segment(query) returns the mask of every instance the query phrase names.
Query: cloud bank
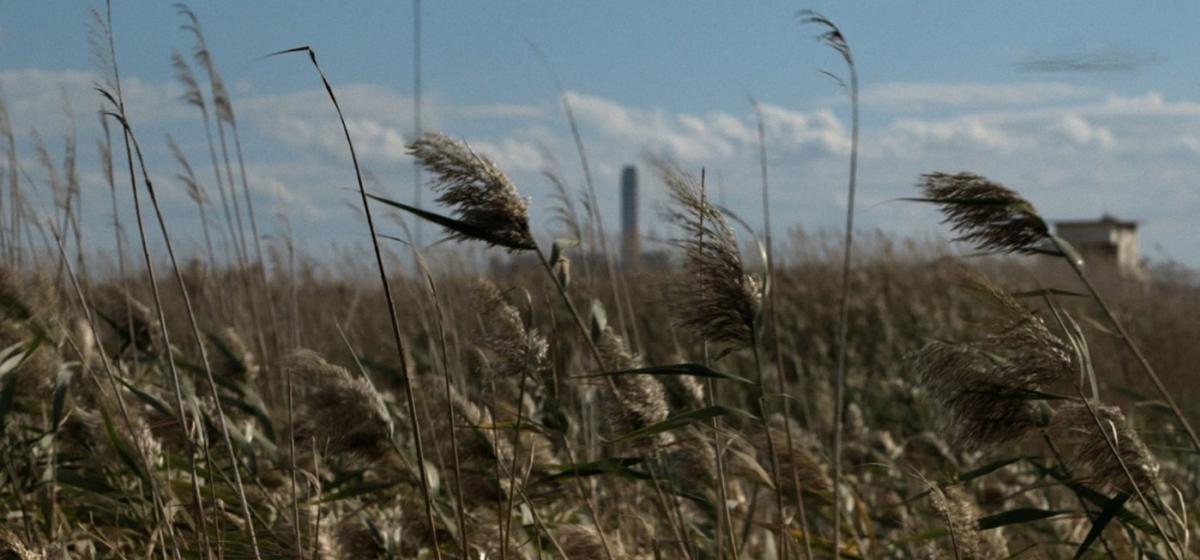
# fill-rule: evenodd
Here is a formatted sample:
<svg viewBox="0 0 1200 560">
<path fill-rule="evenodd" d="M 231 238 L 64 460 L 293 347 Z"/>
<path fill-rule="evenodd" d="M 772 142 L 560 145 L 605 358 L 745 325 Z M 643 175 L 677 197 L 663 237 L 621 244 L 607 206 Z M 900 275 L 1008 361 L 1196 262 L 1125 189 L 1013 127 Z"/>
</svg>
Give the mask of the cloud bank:
<svg viewBox="0 0 1200 560">
<path fill-rule="evenodd" d="M 1106 211 L 1143 222 L 1145 252 L 1154 257 L 1170 256 L 1200 266 L 1200 248 L 1185 233 L 1200 208 L 1200 193 L 1194 184 L 1200 165 L 1200 102 L 1168 99 L 1153 91 L 1127 97 L 1065 83 L 987 84 L 890 83 L 866 87 L 861 100 L 873 116 L 862 130 L 860 173 L 864 225 L 904 235 L 938 230 L 936 214 L 884 201 L 911 195 L 916 178 L 923 172 L 970 170 L 988 175 L 1021 191 L 1051 218 L 1086 218 Z M 320 244 L 361 241 L 358 225 L 344 203 L 353 180 L 341 129 L 323 91 L 314 89 L 276 94 L 255 94 L 252 89 L 234 99 L 242 127 L 256 207 L 289 214 L 300 240 Z M 631 105 L 620 100 L 571 90 L 566 95 L 581 128 L 606 217 L 616 218 L 616 178 L 622 165 L 642 162 L 648 153 L 670 157 L 689 169 L 705 168 L 723 202 L 754 223 L 758 223 L 758 125 L 753 108 L 742 100 L 702 114 Z M 845 102 L 827 98 L 804 110 L 763 103 L 761 111 L 773 187 L 775 221 L 812 229 L 839 227 L 850 139 Z M 463 105 L 434 93 L 426 97 L 423 116 L 426 126 L 464 139 L 511 174 L 530 201 L 537 227 L 546 224 L 551 188 L 540 172 L 554 160 L 574 189 L 584 182 L 559 99 L 541 99 L 529 104 Z M 374 84 L 348 84 L 337 89 L 360 159 L 379 181 L 373 188 L 406 200 L 412 196 L 412 162 L 403 149 L 412 136 L 413 99 L 399 91 Z M 31 149 L 28 130 L 36 126 L 54 150 L 68 128 L 63 99 L 74 109 L 82 153 L 98 135 L 90 73 L 10 70 L 0 73 L 0 92 L 7 104 L 23 155 Z M 167 199 L 181 227 L 195 231 L 194 211 L 172 178 L 177 170 L 160 143 L 166 131 L 177 137 L 210 190 L 215 183 L 202 128 L 194 111 L 179 101 L 176 86 L 127 80 L 126 94 L 135 126 L 148 151 L 150 169 L 171 192 Z M 661 198 L 655 180 L 646 179 L 647 217 Z M 95 157 L 82 157 L 80 164 L 99 177 Z M 92 184 L 89 195 L 102 202 L 108 190 Z M 40 182 L 41 172 L 29 157 L 28 174 Z M 110 218 L 99 212 L 92 222 L 99 228 Z"/>
</svg>

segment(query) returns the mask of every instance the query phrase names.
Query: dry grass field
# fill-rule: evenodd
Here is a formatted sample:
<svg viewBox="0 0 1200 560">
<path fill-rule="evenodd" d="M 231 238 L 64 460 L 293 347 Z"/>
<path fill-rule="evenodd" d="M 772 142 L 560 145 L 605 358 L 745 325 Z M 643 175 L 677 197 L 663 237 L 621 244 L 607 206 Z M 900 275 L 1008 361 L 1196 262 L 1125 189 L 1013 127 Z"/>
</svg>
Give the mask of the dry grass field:
<svg viewBox="0 0 1200 560">
<path fill-rule="evenodd" d="M 115 558 L 773 559 L 858 558 L 1191 558 L 1200 548 L 1192 539 L 1200 488 L 1196 368 L 1200 360 L 1200 280 L 1189 270 L 1159 264 L 1138 281 L 1083 263 L 1019 192 L 972 174 L 914 176 L 913 203 L 939 207 L 949 242 L 899 240 L 877 232 L 750 231 L 709 199 L 703 173 L 661 159 L 649 162 L 670 193 L 667 266 L 623 266 L 596 211 L 594 189 L 562 187 L 553 231 L 535 229 L 519 185 L 465 142 L 431 132 L 410 143 L 435 201 L 420 209 L 372 193 L 359 176 L 353 194 L 373 243 L 318 260 L 287 236 L 264 241 L 245 181 L 235 113 L 194 19 L 199 78 L 182 55 L 173 60 L 189 103 L 202 113 L 212 152 L 191 155 L 171 146 L 203 220 L 204 232 L 183 232 L 163 218 L 135 128 L 128 126 L 107 14 L 97 12 L 94 42 L 104 79 L 97 85 L 110 135 L 100 141 L 108 185 L 81 185 L 71 158 L 42 157 L 55 180 L 47 186 L 20 176 L 8 113 L 0 113 L 5 158 L 0 223 L 0 559 Z M 85 230 L 81 200 L 80 188 L 112 189 L 116 252 L 86 253 L 86 244 L 114 232 Z M 858 101 L 853 52 L 833 23 L 811 12 L 806 20 L 845 61 L 847 93 Z M 378 234 L 376 224 L 385 219 L 425 224 L 451 240 L 428 247 Z M 237 239 L 232 255 L 176 252 L 173 239 L 213 237 L 210 228 Z M 320 72 L 316 54 L 304 47 L 275 57 L 278 63 Z M 210 167 L 228 181 L 205 194 L 194 176 Z M 23 191 L 52 188 L 56 207 L 38 208 Z M 137 207 L 116 208 L 116 191 L 135 192 Z M 852 219 L 855 151 L 849 163 Z M 164 241 L 169 251 L 152 251 L 147 239 Z M 324 83 L 337 112 L 336 84 Z"/>
</svg>

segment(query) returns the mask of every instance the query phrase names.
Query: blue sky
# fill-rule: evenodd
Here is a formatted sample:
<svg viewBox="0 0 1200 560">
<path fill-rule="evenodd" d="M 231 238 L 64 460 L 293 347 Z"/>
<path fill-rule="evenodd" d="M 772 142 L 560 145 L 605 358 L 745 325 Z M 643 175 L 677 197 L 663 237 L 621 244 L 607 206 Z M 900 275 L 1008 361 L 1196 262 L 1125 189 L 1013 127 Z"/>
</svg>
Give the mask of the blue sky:
<svg viewBox="0 0 1200 560">
<path fill-rule="evenodd" d="M 616 222 L 616 183 L 621 164 L 641 162 L 647 152 L 666 154 L 689 168 L 707 167 L 725 203 L 755 223 L 759 221 L 754 123 L 747 92 L 763 102 L 767 125 L 776 223 L 813 230 L 837 228 L 842 220 L 850 107 L 820 70 L 843 71 L 840 60 L 795 21 L 798 9 L 815 8 L 841 25 L 858 59 L 863 93 L 861 223 L 906 236 L 941 231 L 932 210 L 885 201 L 910 194 L 921 172 L 972 170 L 1018 188 L 1050 218 L 1088 218 L 1106 211 L 1143 222 L 1143 254 L 1200 265 L 1200 245 L 1193 217 L 1200 214 L 1200 83 L 1194 38 L 1200 5 L 1158 2 L 1152 10 L 1110 2 L 815 2 L 424 2 L 423 65 L 426 125 L 465 139 L 507 169 L 531 203 L 537 228 L 548 226 L 549 185 L 538 173 L 551 155 L 575 187 L 582 182 L 551 74 L 528 46 L 537 44 L 571 95 L 593 160 L 607 218 Z M 313 46 L 342 99 L 366 167 L 380 180 L 377 189 L 408 199 L 412 190 L 411 162 L 401 148 L 412 132 L 412 5 L 407 2 L 358 2 L 350 8 L 328 2 L 220 2 L 193 4 L 232 95 L 245 138 L 252 189 L 268 233 L 280 227 L 274 215 L 286 212 L 306 249 L 318 254 L 330 245 L 362 243 L 365 235 L 346 204 L 353 178 L 333 114 L 303 58 L 259 59 L 271 51 L 304 44 Z M 29 128 L 38 128 L 54 154 L 61 150 L 64 92 L 78 120 L 83 178 L 98 179 L 91 54 L 87 36 L 89 2 L 7 2 L 0 6 L 0 90 L 9 106 L 31 177 L 45 177 L 32 155 Z M 117 51 L 130 96 L 130 112 L 178 228 L 197 247 L 199 226 L 164 147 L 164 133 L 177 137 L 203 180 L 211 179 L 200 122 L 182 101 L 168 61 L 172 50 L 190 51 L 191 39 L 169 2 L 117 2 L 114 11 Z M 99 209 L 107 193 L 97 182 L 87 194 Z M 649 181 L 646 216 L 653 216 L 657 185 Z M 88 218 L 99 232 L 108 215 L 98 210 Z"/>
</svg>

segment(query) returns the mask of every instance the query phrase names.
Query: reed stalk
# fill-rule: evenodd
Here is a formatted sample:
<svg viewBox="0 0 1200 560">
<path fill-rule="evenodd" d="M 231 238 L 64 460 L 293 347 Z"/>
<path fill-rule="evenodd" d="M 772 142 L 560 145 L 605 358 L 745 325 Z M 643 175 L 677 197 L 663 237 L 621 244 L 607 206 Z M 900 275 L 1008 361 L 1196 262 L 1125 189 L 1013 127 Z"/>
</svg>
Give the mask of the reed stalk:
<svg viewBox="0 0 1200 560">
<path fill-rule="evenodd" d="M 425 508 L 426 521 L 431 529 L 431 538 L 435 557 L 441 560 L 442 554 L 438 544 L 429 477 L 427 470 L 420 423 L 413 386 L 408 373 L 408 363 L 391 285 L 387 275 L 373 217 L 364 184 L 361 170 L 348 127 L 331 84 L 325 76 L 318 63 L 315 51 L 309 47 L 303 46 L 278 52 L 268 56 L 296 53 L 306 53 L 320 78 L 340 121 L 355 172 L 363 210 L 371 238 L 373 251 L 387 307 L 393 339 L 400 365 L 399 370 L 405 391 Z"/>
</svg>

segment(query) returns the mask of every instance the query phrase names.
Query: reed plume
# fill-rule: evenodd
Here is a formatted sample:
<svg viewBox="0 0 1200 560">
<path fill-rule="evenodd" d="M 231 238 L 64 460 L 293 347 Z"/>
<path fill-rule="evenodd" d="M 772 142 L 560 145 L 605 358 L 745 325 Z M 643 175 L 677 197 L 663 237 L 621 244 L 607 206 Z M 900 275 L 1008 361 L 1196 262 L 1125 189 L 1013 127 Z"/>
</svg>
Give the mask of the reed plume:
<svg viewBox="0 0 1200 560">
<path fill-rule="evenodd" d="M 1050 423 L 1050 429 L 1064 443 L 1074 449 L 1070 463 L 1078 480 L 1095 488 L 1109 487 L 1124 492 L 1132 492 L 1131 484 L 1136 484 L 1140 488 L 1152 488 L 1158 476 L 1159 465 L 1149 449 L 1126 419 L 1120 408 L 1114 406 L 1094 405 L 1091 412 L 1083 403 L 1076 402 L 1057 408 Z M 1115 447 L 1120 456 L 1119 462 L 1109 445 Z M 1121 466 L 1122 461 L 1132 477 L 1132 482 Z M 1101 433 L 1096 423 L 1097 417 L 1106 433 Z"/>
<path fill-rule="evenodd" d="M 439 133 L 427 133 L 408 146 L 408 152 L 418 160 L 425 169 L 433 173 L 432 188 L 440 194 L 436 202 L 452 208 L 459 227 L 450 228 L 450 237 L 459 240 L 481 239 L 490 245 L 506 247 L 511 251 L 531 250 L 537 247 L 529 226 L 527 206 L 508 177 L 490 160 L 476 153 L 466 144 Z"/>
<path fill-rule="evenodd" d="M 550 346 L 537 328 L 527 327 L 516 307 L 506 301 L 498 287 L 488 279 L 478 279 L 473 288 L 473 300 L 481 318 L 482 331 L 477 342 L 499 358 L 490 364 L 493 372 L 500 377 L 515 377 L 527 372 L 533 379 L 540 379 L 540 374 L 549 367 L 548 351 Z"/>
<path fill-rule="evenodd" d="M 291 370 L 293 377 L 309 391 L 303 405 L 306 413 L 298 415 L 304 423 L 296 429 L 297 441 L 307 441 L 309 437 L 317 438 L 319 447 L 332 459 L 347 456 L 374 459 L 381 457 L 390 449 L 393 430 L 392 422 L 380 396 L 367 381 L 353 376 L 344 368 L 329 363 L 316 353 L 308 350 L 295 350 L 284 359 L 283 367 Z"/>
<path fill-rule="evenodd" d="M 603 400 L 601 406 L 606 425 L 613 435 L 623 435 L 665 420 L 670 412 L 663 385 L 650 375 L 615 375 L 609 387 L 610 397 Z M 597 348 L 605 365 L 618 371 L 642 367 L 641 359 L 630 353 L 623 339 L 610 327 L 605 327 L 597 342 Z"/>
<path fill-rule="evenodd" d="M 234 327 L 226 327 L 216 335 L 210 335 L 210 341 L 216 351 L 211 356 L 211 367 L 214 374 L 219 378 L 232 380 L 249 385 L 254 383 L 257 379 L 260 368 L 253 352 Z"/>
<path fill-rule="evenodd" d="M 554 530 L 555 539 L 560 545 L 567 558 L 574 560 L 605 560 L 611 558 L 625 558 L 624 554 L 618 543 L 610 541 L 613 548 L 611 557 L 606 549 L 596 528 L 592 526 L 576 524 L 561 525 Z"/>
<path fill-rule="evenodd" d="M 944 488 L 936 486 L 931 487 L 930 497 L 935 510 L 942 516 L 950 534 L 954 555 L 955 560 L 998 560 L 1009 556 L 1006 543 L 997 531 L 986 532 L 980 530 L 978 522 L 981 516 L 977 506 L 967 498 L 961 489 L 956 487 Z M 934 558 L 944 556 L 933 551 Z"/>
<path fill-rule="evenodd" d="M 978 175 L 965 172 L 954 174 L 935 172 L 923 175 L 918 186 L 925 196 L 924 200 L 938 205 L 945 216 L 943 223 L 948 223 L 957 235 L 956 241 L 968 241 L 981 250 L 1011 253 L 1034 254 L 1047 252 L 1044 244 L 1049 238 L 1049 228 L 1031 203 L 1009 188 Z"/>
<path fill-rule="evenodd" d="M 169 150 L 181 169 L 181 172 L 176 174 L 176 178 L 184 184 L 188 196 L 197 207 L 201 220 L 202 228 L 210 266 L 216 266 L 216 259 L 209 227 L 207 213 L 205 208 L 208 203 L 208 196 L 203 186 L 199 181 L 190 163 L 185 154 L 172 136 L 169 133 L 166 137 Z"/>
<path fill-rule="evenodd" d="M 780 415 L 773 415 L 770 424 L 775 438 L 786 442 L 789 432 L 792 439 L 790 444 L 779 445 L 781 452 L 779 456 L 781 477 L 784 494 L 788 496 L 800 496 L 801 492 L 823 496 L 832 495 L 833 485 L 827 467 L 820 456 L 820 443 L 814 435 L 805 430 L 793 420 L 784 418 Z M 760 435 L 755 445 L 760 448 L 766 447 L 765 438 Z M 785 422 L 792 425 L 785 427 Z"/>
<path fill-rule="evenodd" d="M 761 288 L 757 279 L 744 271 L 735 235 L 721 211 L 704 197 L 697 179 L 666 160 L 654 160 L 674 205 L 663 213 L 665 218 L 683 230 L 684 236 L 671 241 L 685 252 L 684 273 L 674 291 L 672 302 L 677 324 L 712 342 L 725 345 L 728 350 L 749 347 L 753 341 L 754 323 L 761 307 Z"/>
<path fill-rule="evenodd" d="M 972 450 L 998 445 L 1018 438 L 1042 423 L 1041 415 L 1032 404 L 1032 398 L 1045 386 L 1068 376 L 1072 370 L 1072 361 L 1066 343 L 1050 332 L 1043 320 L 1027 311 L 1008 295 L 990 284 L 978 283 L 1001 308 L 1001 317 L 989 327 L 991 332 L 979 340 L 959 343 L 932 341 L 916 353 L 915 366 L 919 378 L 933 399 L 948 411 L 950 427 L 949 439 L 957 447 Z"/>
</svg>

